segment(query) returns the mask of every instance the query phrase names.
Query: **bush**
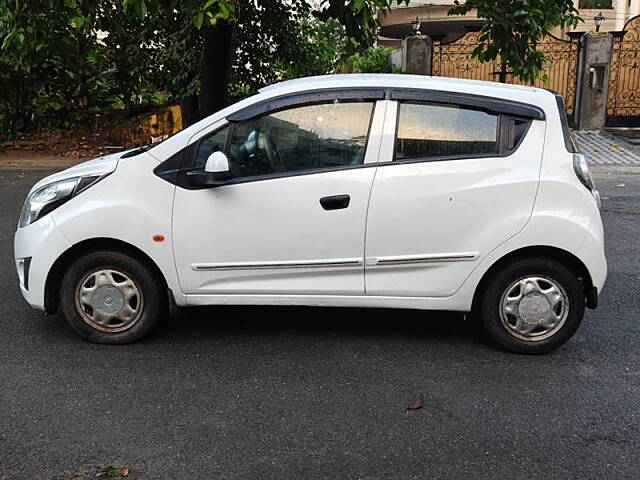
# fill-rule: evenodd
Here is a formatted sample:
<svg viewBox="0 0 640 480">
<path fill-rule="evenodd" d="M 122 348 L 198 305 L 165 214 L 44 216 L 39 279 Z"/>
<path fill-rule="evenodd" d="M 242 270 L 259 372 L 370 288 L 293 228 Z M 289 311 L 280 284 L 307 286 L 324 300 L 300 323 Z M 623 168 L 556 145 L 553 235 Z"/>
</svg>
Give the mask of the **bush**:
<svg viewBox="0 0 640 480">
<path fill-rule="evenodd" d="M 362 53 L 358 52 L 348 58 L 342 66 L 341 71 L 345 73 L 399 73 L 400 70 L 392 64 L 391 59 L 392 50 L 383 46 L 369 47 Z"/>
</svg>

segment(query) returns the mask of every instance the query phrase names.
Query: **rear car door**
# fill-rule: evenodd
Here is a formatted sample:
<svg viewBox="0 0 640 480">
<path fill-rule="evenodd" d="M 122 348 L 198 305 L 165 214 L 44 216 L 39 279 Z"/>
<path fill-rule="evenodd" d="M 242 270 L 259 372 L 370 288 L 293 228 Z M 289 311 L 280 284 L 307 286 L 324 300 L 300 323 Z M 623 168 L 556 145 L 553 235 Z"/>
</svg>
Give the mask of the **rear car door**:
<svg viewBox="0 0 640 480">
<path fill-rule="evenodd" d="M 488 253 L 522 229 L 530 217 L 537 192 L 545 132 L 544 114 L 542 110 L 522 104 L 472 95 L 424 91 L 393 91 L 394 107 L 388 115 L 386 125 L 394 133 L 383 137 L 390 139 L 382 146 L 380 162 L 373 185 L 368 214 L 365 257 L 366 294 L 371 295 L 446 297 L 455 293 L 474 268 Z"/>
</svg>

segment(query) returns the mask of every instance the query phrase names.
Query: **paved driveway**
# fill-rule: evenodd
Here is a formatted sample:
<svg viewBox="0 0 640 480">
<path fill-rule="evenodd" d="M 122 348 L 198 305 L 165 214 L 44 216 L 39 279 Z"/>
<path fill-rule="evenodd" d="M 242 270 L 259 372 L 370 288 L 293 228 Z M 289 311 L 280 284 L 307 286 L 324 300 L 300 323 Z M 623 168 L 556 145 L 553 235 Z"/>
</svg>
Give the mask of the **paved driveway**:
<svg viewBox="0 0 640 480">
<path fill-rule="evenodd" d="M 577 478 L 637 478 L 640 467 L 640 350 L 638 346 L 640 327 L 640 175 L 597 174 L 596 179 L 603 192 L 610 275 L 597 312 L 590 311 L 575 338 L 555 353 L 535 357 L 514 355 L 495 350 L 458 316 L 407 311 L 297 308 L 216 308 L 195 311 L 162 325 L 149 339 L 136 345 L 113 347 L 89 344 L 76 337 L 60 317 L 47 318 L 27 306 L 20 296 L 12 258 L 12 237 L 20 206 L 29 186 L 44 173 L 23 175 L 14 169 L 0 172 L 0 479 L 95 478 L 95 474 L 72 476 L 104 464 L 127 465 L 138 479 L 272 478 L 276 479 Z M 406 413 L 405 408 L 416 392 L 424 392 L 424 409 Z"/>
</svg>

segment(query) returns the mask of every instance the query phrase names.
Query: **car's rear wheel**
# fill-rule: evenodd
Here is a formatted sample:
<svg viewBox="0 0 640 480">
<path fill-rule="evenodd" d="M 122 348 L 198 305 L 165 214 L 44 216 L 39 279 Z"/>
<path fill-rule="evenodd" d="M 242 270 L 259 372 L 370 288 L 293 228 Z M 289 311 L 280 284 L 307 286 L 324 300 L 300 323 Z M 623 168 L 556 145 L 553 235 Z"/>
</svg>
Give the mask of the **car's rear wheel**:
<svg viewBox="0 0 640 480">
<path fill-rule="evenodd" d="M 162 284 L 156 274 L 140 261 L 124 253 L 116 251 L 90 252 L 72 263 L 63 277 L 61 291 L 61 305 L 63 313 L 73 329 L 86 339 L 96 343 L 121 344 L 137 341 L 151 330 L 161 316 L 165 315 L 167 307 Z"/>
<path fill-rule="evenodd" d="M 492 339 L 505 349 L 513 352 L 534 354 L 547 352 L 556 348 L 565 343 L 575 332 L 583 319 L 585 303 L 584 289 L 581 280 L 566 266 L 552 259 L 538 258 L 519 259 L 504 268 L 493 276 L 486 287 L 479 307 L 479 311 L 484 329 Z"/>
</svg>

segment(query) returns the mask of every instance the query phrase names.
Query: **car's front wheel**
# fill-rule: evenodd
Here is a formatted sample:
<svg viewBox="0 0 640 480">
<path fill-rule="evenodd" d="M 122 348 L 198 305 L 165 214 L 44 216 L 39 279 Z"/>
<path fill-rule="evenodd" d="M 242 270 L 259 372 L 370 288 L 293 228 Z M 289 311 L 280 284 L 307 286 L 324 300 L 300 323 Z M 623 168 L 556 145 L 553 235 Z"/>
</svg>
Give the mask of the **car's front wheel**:
<svg viewBox="0 0 640 480">
<path fill-rule="evenodd" d="M 575 333 L 581 322 L 584 314 L 585 302 L 584 288 L 581 280 L 568 268 L 563 264 L 551 259 L 539 258 L 529 258 L 518 260 L 504 268 L 490 279 L 481 300 L 479 311 L 483 326 L 488 335 L 502 347 L 512 352 L 536 354 L 551 351 L 564 343 Z"/>
<path fill-rule="evenodd" d="M 79 258 L 71 264 L 63 277 L 61 291 L 61 303 L 62 311 L 71 327 L 84 338 L 93 342 L 108 344 L 122 344 L 136 341 L 148 333 L 166 311 L 166 299 L 160 279 L 142 262 L 122 252 L 114 251 L 91 252 Z"/>
</svg>

